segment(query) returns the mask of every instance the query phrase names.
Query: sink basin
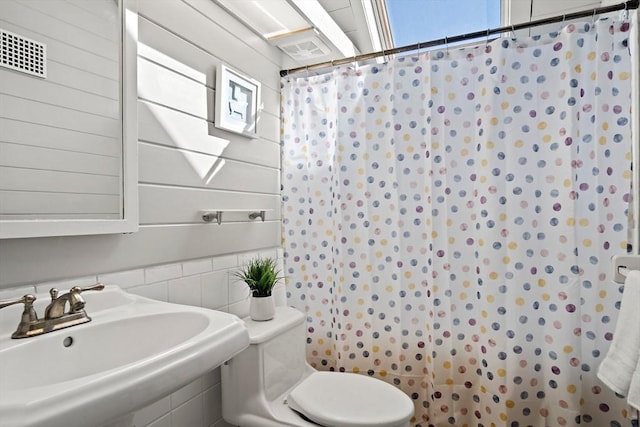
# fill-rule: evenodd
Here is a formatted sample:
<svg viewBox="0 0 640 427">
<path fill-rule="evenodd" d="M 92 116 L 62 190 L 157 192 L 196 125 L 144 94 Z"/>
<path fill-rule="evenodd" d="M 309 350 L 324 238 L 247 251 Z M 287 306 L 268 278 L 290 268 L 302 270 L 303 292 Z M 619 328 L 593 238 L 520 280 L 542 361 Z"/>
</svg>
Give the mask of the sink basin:
<svg viewBox="0 0 640 427">
<path fill-rule="evenodd" d="M 161 302 L 127 293 L 115 286 L 107 286 L 102 292 L 84 292 L 87 313 L 93 318 L 91 322 L 34 337 L 16 340 L 9 337 L 19 320 L 21 309 L 5 308 L 0 319 L 0 424 L 4 427 L 28 427 L 32 426 L 63 427 L 81 427 L 100 426 L 122 417 L 159 399 L 180 388 L 231 358 L 249 345 L 249 337 L 243 322 L 231 314 L 189 306 Z M 36 310 L 40 316 L 49 298 L 48 294 L 37 295 Z"/>
</svg>

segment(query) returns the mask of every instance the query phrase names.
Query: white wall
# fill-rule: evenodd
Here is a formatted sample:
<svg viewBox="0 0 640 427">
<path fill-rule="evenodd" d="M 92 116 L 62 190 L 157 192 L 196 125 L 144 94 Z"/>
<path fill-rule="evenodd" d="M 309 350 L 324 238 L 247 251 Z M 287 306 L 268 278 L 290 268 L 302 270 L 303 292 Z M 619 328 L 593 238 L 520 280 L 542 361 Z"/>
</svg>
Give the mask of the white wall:
<svg viewBox="0 0 640 427">
<path fill-rule="evenodd" d="M 53 282 L 44 282 L 37 285 L 0 290 L 0 299 L 18 297 L 28 293 L 37 294 L 46 294 L 50 288 L 69 289 L 72 285 L 89 286 L 99 281 L 109 285 L 117 285 L 129 292 L 162 301 L 203 307 L 228 312 L 243 317 L 249 315 L 248 288 L 231 275 L 250 258 L 257 256 L 279 258 L 279 270 L 282 270 L 282 251 L 278 247 L 256 252 L 248 252 L 236 255 L 225 255 L 121 271 L 107 274 L 90 275 Z M 222 420 L 220 368 L 217 368 L 188 384 L 171 394 L 133 413 L 134 427 L 224 427 L 229 425 Z M 0 324 L 8 325 L 19 320 L 22 307 L 12 306 L 0 311 Z M 283 283 L 279 283 L 274 290 L 277 305 L 285 305 L 285 292 Z M 8 339 L 12 329 L 2 330 L 3 339 Z M 91 306 L 87 304 L 87 312 L 91 315 Z"/>
<path fill-rule="evenodd" d="M 531 20 L 536 20 L 585 10 L 602 6 L 600 0 L 533 0 L 533 12 Z M 509 11 L 508 24 L 514 24 L 527 22 L 530 20 L 531 4 L 530 0 L 511 0 L 507 9 Z"/>
<path fill-rule="evenodd" d="M 167 301 L 201 306 L 230 312 L 242 316 L 247 314 L 246 290 L 229 280 L 229 274 L 248 257 L 258 254 L 280 257 L 280 222 L 279 74 L 281 54 L 209 0 L 139 0 L 139 100 L 139 176 L 140 232 L 127 235 L 107 235 L 0 240 L 0 299 L 47 290 L 54 285 L 63 290 L 73 285 L 86 285 L 100 281 L 121 286 L 132 292 Z M 135 425 L 159 427 L 227 426 L 221 418 L 219 369 L 210 373 L 135 414 Z M 259 138 L 254 140 L 217 129 L 213 124 L 216 68 L 222 62 L 262 83 L 262 110 L 258 127 Z M 204 223 L 199 212 L 203 209 L 266 209 L 266 222 L 248 220 L 248 213 L 226 213 L 222 225 Z M 279 302 L 284 303 L 284 289 L 279 287 Z M 214 177 L 209 175 L 221 165 Z"/>
<path fill-rule="evenodd" d="M 92 275 L 204 257 L 243 252 L 280 246 L 280 211 L 279 76 L 281 52 L 265 42 L 209 0 L 139 0 L 139 101 L 139 172 L 140 232 L 127 235 L 108 235 L 0 240 L 0 289 L 80 276 Z M 222 62 L 262 83 L 262 110 L 258 126 L 259 138 L 254 140 L 213 127 L 216 66 Z M 203 223 L 199 211 L 203 209 L 246 209 L 267 209 L 266 222 L 248 220 L 248 213 L 226 213 L 222 225 Z M 220 166 L 219 172 L 210 176 Z"/>
<path fill-rule="evenodd" d="M 229 272 L 253 254 L 280 254 L 280 223 L 279 74 L 281 54 L 231 17 L 210 0 L 139 0 L 139 94 L 140 232 L 133 234 L 0 240 L 0 299 L 35 291 L 45 291 L 54 285 L 62 289 L 101 281 L 122 286 L 132 292 L 163 300 L 220 309 L 241 315 L 246 313 L 247 307 L 242 290 L 229 281 Z M 258 128 L 260 139 L 252 140 L 216 129 L 213 125 L 213 103 L 216 67 L 221 61 L 262 83 L 263 110 Z M 220 377 L 218 369 L 135 414 L 135 425 L 158 427 L 227 426 L 220 418 Z M 271 209 L 264 223 L 251 221 L 242 213 L 227 214 L 222 225 L 201 223 L 198 211 L 206 208 L 221 209 L 257 208 Z M 583 8 L 597 2 L 564 1 L 567 9 Z M 223 161 L 221 173 L 209 180 L 208 173 Z M 524 18 L 514 18 L 513 23 L 528 19 L 528 8 Z"/>
<path fill-rule="evenodd" d="M 122 210 L 121 155 L 121 137 L 119 73 L 119 44 L 118 5 L 112 1 L 104 0 L 92 8 L 86 3 L 5 0 L 0 3 L 0 28 L 46 45 L 46 79 L 0 67 L 0 183 L 0 220 L 80 218 L 120 219 Z M 23 57 L 28 65 L 29 56 L 26 52 Z"/>
<path fill-rule="evenodd" d="M 503 18 L 506 26 L 513 24 L 518 24 L 562 15 L 597 8 L 605 4 L 609 0 L 505 0 L 503 3 Z M 516 32 L 516 37 L 526 37 L 530 34 L 541 34 L 561 30 L 563 23 L 555 23 L 549 25 L 536 27 L 536 28 L 520 30 Z M 590 18 L 582 18 L 582 20 L 587 20 Z M 616 0 L 616 4 L 622 2 Z M 533 10 L 530 9 L 533 2 Z"/>
</svg>

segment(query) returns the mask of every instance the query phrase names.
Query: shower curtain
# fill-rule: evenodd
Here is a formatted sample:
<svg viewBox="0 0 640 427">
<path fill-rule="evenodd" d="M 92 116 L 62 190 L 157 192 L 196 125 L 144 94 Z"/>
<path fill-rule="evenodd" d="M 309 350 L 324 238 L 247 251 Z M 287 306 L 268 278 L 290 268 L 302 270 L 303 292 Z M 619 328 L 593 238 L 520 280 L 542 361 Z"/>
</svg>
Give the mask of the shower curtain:
<svg viewBox="0 0 640 427">
<path fill-rule="evenodd" d="M 597 367 L 607 351 L 615 327 L 622 287 L 612 282 L 611 255 L 626 252 L 631 174 L 631 62 L 629 44 L 630 22 L 611 19 L 568 25 L 557 33 L 523 39 L 501 39 L 464 49 L 447 49 L 394 59 L 382 64 L 338 68 L 318 76 L 290 77 L 282 81 L 283 227 L 288 303 L 307 313 L 307 358 L 316 369 L 352 372 L 378 377 L 404 390 L 415 402 L 414 426 L 628 426 L 625 401 L 608 390 L 596 378 Z"/>
</svg>

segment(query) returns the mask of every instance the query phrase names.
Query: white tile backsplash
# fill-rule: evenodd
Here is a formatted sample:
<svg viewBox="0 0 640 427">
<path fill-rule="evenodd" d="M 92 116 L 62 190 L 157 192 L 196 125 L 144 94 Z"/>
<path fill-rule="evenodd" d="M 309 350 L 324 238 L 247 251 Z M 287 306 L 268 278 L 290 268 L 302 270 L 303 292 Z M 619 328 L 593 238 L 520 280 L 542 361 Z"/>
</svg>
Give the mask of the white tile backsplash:
<svg viewBox="0 0 640 427">
<path fill-rule="evenodd" d="M 207 308 L 228 311 L 229 297 L 228 286 L 229 272 L 225 270 L 220 270 L 207 273 L 201 275 L 201 284 L 202 306 Z"/>
<path fill-rule="evenodd" d="M 249 298 L 235 303 L 229 304 L 228 308 L 228 312 L 237 316 L 241 318 L 249 316 Z"/>
<path fill-rule="evenodd" d="M 204 425 L 208 426 L 214 423 L 222 417 L 221 390 L 221 384 L 218 384 L 206 390 L 203 394 L 203 402 L 210 402 L 210 404 L 204 404 L 203 411 L 203 417 Z"/>
<path fill-rule="evenodd" d="M 168 287 L 167 282 L 159 282 L 152 284 L 148 285 L 144 285 L 133 287 L 126 290 L 129 292 L 138 295 L 157 300 L 161 301 L 168 302 Z"/>
<path fill-rule="evenodd" d="M 33 286 L 24 286 L 0 291 L 0 299 L 23 295 L 27 293 L 40 292 L 47 292 L 52 286 L 65 290 L 75 285 L 88 286 L 100 281 L 106 285 L 117 285 L 131 293 L 162 301 L 199 306 L 229 312 L 240 317 L 248 316 L 249 309 L 249 292 L 246 286 L 231 276 L 243 263 L 254 257 L 278 256 L 279 263 L 282 263 L 282 250 L 274 249 L 257 252 L 227 255 L 142 268 L 44 283 Z M 222 418 L 220 369 L 216 368 L 209 373 L 199 378 L 172 394 L 134 413 L 134 426 L 142 427 L 231 427 Z M 283 285 L 279 283 L 274 292 L 278 306 L 286 304 Z"/>
<path fill-rule="evenodd" d="M 201 279 L 200 275 L 193 275 L 168 281 L 168 301 L 172 303 L 196 306 L 202 306 L 201 289 Z"/>
<path fill-rule="evenodd" d="M 221 270 L 234 269 L 238 267 L 238 255 L 226 255 L 222 256 L 213 258 L 212 262 L 214 270 Z M 256 255 L 258 254 L 253 254 Z"/>
<path fill-rule="evenodd" d="M 211 257 L 206 259 L 195 260 L 183 263 L 183 275 L 186 276 L 203 273 L 211 272 L 213 270 L 212 261 Z"/>
<path fill-rule="evenodd" d="M 176 426 L 172 426 L 172 418 L 171 413 L 169 413 L 164 416 L 158 419 L 152 423 L 147 426 L 148 427 L 174 427 Z M 138 427 L 137 423 L 135 427 Z"/>
<path fill-rule="evenodd" d="M 90 276 L 79 277 L 0 290 L 0 299 L 22 296 L 27 293 L 36 293 L 47 292 L 52 286 L 65 291 L 73 286 L 90 286 L 99 281 L 107 285 L 117 285 L 131 293 L 162 301 L 199 306 L 229 312 L 240 317 L 246 317 L 249 312 L 249 292 L 247 286 L 232 276 L 243 263 L 254 257 L 278 256 L 279 266 L 282 262 L 282 250 L 275 249 L 256 252 L 227 255 L 134 269 Z M 133 418 L 135 427 L 232 427 L 222 419 L 220 369 L 216 368 L 170 395 L 135 412 Z M 281 282 L 274 291 L 277 305 L 286 305 L 284 286 Z M 10 307 L 2 311 L 13 315 Z"/>
<path fill-rule="evenodd" d="M 171 394 L 170 398 L 171 400 L 171 408 L 174 409 L 192 399 L 198 395 L 202 393 L 203 389 L 202 383 L 202 379 L 198 378 L 177 391 Z"/>
<path fill-rule="evenodd" d="M 23 286 L 19 287 L 9 288 L 4 289 L 0 289 L 0 300 L 10 299 L 17 298 L 21 297 L 27 294 L 34 294 L 37 292 L 35 286 Z"/>
<path fill-rule="evenodd" d="M 220 368 L 216 368 L 202 377 L 203 381 L 203 390 L 205 390 L 212 387 L 221 382 L 221 370 Z"/>
<path fill-rule="evenodd" d="M 168 397 L 163 398 L 140 410 L 136 411 L 133 418 L 133 422 L 134 426 L 146 426 L 151 424 L 155 420 L 160 418 L 164 415 L 170 413 L 171 409 L 171 400 L 170 396 L 166 396 Z"/>
<path fill-rule="evenodd" d="M 37 293 L 48 293 L 51 288 L 55 288 L 59 289 L 61 294 L 65 292 L 74 286 L 87 287 L 96 284 L 98 281 L 97 276 L 93 275 L 94 276 L 88 276 L 78 277 L 71 279 L 67 279 L 49 282 L 45 282 L 36 284 Z"/>
<path fill-rule="evenodd" d="M 152 283 L 182 277 L 182 264 L 178 263 L 173 264 L 161 265 L 148 268 L 145 269 L 145 283 Z"/>
<path fill-rule="evenodd" d="M 136 269 L 134 270 L 130 270 L 113 273 L 98 275 L 98 281 L 104 283 L 120 286 L 121 288 L 126 289 L 145 284 L 145 269 Z"/>
<path fill-rule="evenodd" d="M 203 410 L 203 397 L 201 393 L 199 395 L 190 400 L 178 407 L 174 409 L 171 413 L 172 418 L 171 422 L 173 427 L 179 426 L 184 427 L 199 427 L 203 426 L 204 415 Z"/>
<path fill-rule="evenodd" d="M 230 304 L 249 299 L 250 291 L 247 285 L 243 282 L 231 274 L 229 278 L 228 284 L 229 302 Z"/>
</svg>

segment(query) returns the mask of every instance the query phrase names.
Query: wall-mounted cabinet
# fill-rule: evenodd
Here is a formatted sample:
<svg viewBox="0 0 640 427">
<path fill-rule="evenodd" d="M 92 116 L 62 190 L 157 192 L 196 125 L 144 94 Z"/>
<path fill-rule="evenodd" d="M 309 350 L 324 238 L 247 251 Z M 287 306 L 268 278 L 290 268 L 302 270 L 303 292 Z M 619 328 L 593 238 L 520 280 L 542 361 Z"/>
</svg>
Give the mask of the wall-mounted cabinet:
<svg viewBox="0 0 640 427">
<path fill-rule="evenodd" d="M 63 0 L 2 0 L 0 4 L 0 28 L 13 37 L 17 47 L 33 44 L 44 47 L 43 62 L 46 72 L 38 76 L 5 63 L 0 67 L 0 238 L 14 238 L 134 232 L 138 229 L 137 118 L 137 5 L 135 0 L 97 0 L 89 2 L 71 2 Z M 14 62 L 33 60 L 30 52 L 13 49 L 8 54 L 15 55 Z"/>
</svg>

